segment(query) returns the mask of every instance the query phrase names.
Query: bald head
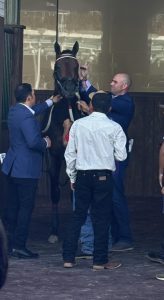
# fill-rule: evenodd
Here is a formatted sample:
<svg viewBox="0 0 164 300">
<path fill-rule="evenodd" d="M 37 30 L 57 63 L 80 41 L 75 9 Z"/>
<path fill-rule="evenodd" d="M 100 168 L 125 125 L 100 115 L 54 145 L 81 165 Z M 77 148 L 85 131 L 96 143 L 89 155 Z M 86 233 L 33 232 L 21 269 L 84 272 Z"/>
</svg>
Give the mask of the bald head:
<svg viewBox="0 0 164 300">
<path fill-rule="evenodd" d="M 125 94 L 129 89 L 131 85 L 131 80 L 129 75 L 125 73 L 119 73 L 115 75 L 114 76 L 111 83 L 111 91 L 115 96 L 116 94 L 116 96 Z"/>
<path fill-rule="evenodd" d="M 121 76 L 119 77 L 123 79 L 121 80 L 128 86 L 128 90 L 130 88 L 132 81 L 131 83 L 131 79 L 130 76 L 126 73 L 120 73 L 117 75 Z"/>
</svg>

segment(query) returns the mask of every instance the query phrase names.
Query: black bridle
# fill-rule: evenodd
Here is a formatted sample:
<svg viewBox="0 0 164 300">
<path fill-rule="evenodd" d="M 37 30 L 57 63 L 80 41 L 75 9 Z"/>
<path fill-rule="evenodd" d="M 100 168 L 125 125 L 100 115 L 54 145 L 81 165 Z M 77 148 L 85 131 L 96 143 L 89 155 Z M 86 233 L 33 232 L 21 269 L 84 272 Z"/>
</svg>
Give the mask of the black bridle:
<svg viewBox="0 0 164 300">
<path fill-rule="evenodd" d="M 56 55 L 56 61 L 54 67 L 54 73 L 53 73 L 55 81 L 55 90 L 54 95 L 59 94 L 64 97 L 67 98 L 73 97 L 79 90 L 79 64 L 76 55 L 79 49 L 79 45 L 77 41 L 73 44 L 72 50 L 68 49 L 61 52 L 61 48 L 58 42 L 55 42 L 54 47 L 54 48 Z"/>
<path fill-rule="evenodd" d="M 79 88 L 79 78 L 78 80 L 71 76 L 71 77 L 62 78 L 59 74 L 57 70 L 56 71 L 58 61 L 62 60 L 63 59 L 76 60 L 76 61 L 78 65 L 78 61 L 77 58 L 72 55 L 73 54 L 67 53 L 62 53 L 61 56 L 56 59 L 54 71 L 54 75 L 56 83 L 59 88 L 58 92 L 62 95 L 61 96 L 68 98 L 74 96 L 77 92 L 78 94 Z M 74 88 L 73 93 L 69 94 L 68 89 L 67 91 L 66 86 L 68 87 L 72 85 Z"/>
</svg>

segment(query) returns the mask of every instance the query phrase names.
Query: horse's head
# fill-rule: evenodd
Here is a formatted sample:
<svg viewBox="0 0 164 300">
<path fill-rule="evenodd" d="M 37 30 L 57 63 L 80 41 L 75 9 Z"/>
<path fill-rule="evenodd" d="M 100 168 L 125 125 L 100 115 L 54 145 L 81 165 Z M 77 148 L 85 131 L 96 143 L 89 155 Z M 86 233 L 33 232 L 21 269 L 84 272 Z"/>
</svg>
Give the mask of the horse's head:
<svg viewBox="0 0 164 300">
<path fill-rule="evenodd" d="M 69 98 L 74 96 L 77 91 L 78 93 L 79 85 L 79 64 L 76 55 L 79 49 L 79 45 L 77 41 L 76 41 L 72 49 L 73 50 L 67 50 L 61 51 L 61 48 L 57 41 L 54 45 L 54 47 L 56 54 L 56 60 L 54 68 L 54 69 L 55 89 L 55 94 L 58 93 L 65 97 Z"/>
</svg>

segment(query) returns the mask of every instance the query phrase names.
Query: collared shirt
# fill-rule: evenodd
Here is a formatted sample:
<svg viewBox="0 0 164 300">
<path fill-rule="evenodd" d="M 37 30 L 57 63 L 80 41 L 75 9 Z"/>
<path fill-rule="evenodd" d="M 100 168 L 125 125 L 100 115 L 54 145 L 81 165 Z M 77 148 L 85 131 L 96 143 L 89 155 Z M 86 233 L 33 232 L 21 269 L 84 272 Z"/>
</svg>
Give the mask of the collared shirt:
<svg viewBox="0 0 164 300">
<path fill-rule="evenodd" d="M 35 111 L 30 107 L 24 103 L 19 103 L 24 106 L 34 115 L 35 113 Z"/>
<path fill-rule="evenodd" d="M 76 182 L 76 176 L 77 170 L 102 170 L 107 169 L 113 171 L 115 170 L 115 159 L 120 161 L 125 160 L 127 156 L 126 149 L 126 137 L 120 125 L 113 121 L 108 118 L 105 114 L 97 112 L 93 112 L 92 114 L 79 120 L 75 121 L 71 128 L 69 137 L 69 141 L 65 152 L 65 156 L 67 167 L 66 171 L 72 183 Z"/>
<path fill-rule="evenodd" d="M 86 87 L 86 92 L 91 86 L 91 84 L 89 80 L 87 80 L 85 81 Z"/>
<path fill-rule="evenodd" d="M 52 99 L 48 99 L 45 101 L 50 108 L 53 104 L 53 103 Z"/>
</svg>

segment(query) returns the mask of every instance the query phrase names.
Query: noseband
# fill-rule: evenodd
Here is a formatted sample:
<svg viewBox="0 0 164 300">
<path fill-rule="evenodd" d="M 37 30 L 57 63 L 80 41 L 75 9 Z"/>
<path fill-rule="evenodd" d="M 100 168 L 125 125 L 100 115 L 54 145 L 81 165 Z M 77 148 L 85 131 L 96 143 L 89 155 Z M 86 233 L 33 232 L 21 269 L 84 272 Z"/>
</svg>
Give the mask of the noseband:
<svg viewBox="0 0 164 300">
<path fill-rule="evenodd" d="M 59 57 L 56 59 L 56 62 L 60 60 L 60 59 L 67 58 L 71 58 L 76 60 L 77 61 L 78 61 L 76 57 L 72 56 L 72 54 L 70 54 L 66 53 L 68 54 L 63 54 Z"/>
</svg>

